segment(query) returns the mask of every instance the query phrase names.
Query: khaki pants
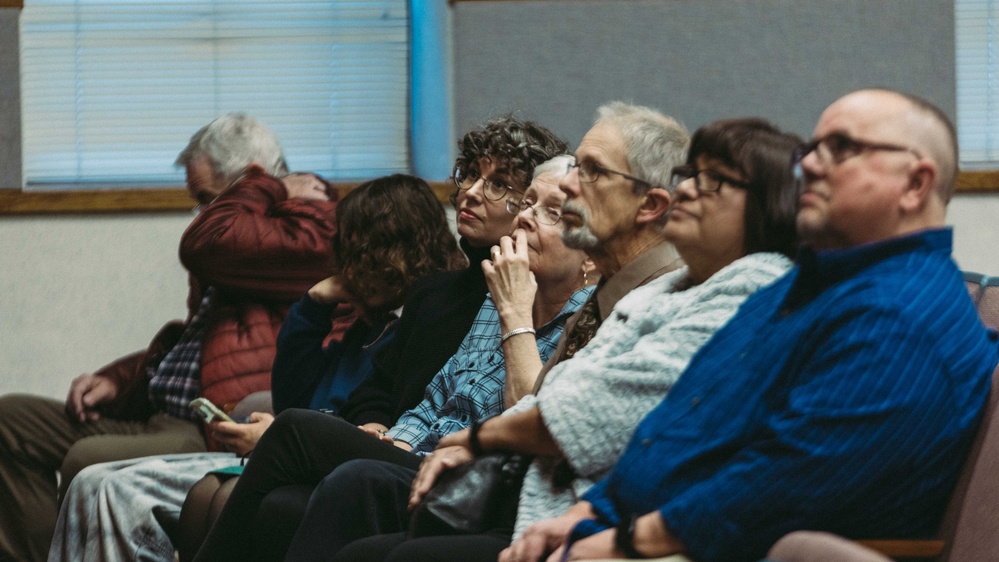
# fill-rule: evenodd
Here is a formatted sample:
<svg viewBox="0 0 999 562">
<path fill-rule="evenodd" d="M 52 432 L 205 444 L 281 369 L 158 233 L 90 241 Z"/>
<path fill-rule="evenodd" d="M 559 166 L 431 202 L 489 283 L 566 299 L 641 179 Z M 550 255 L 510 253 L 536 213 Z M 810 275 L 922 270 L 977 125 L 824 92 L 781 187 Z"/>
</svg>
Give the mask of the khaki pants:
<svg viewBox="0 0 999 562">
<path fill-rule="evenodd" d="M 58 499 L 78 472 L 87 466 L 98 463 L 160 454 L 205 451 L 205 443 L 197 424 L 161 414 L 154 415 L 146 422 L 101 419 L 94 422 L 80 423 L 67 417 L 63 402 L 41 397 L 22 395 L 7 395 L 0 398 L 0 561 L 6 556 L 24 562 L 46 560 L 58 511 Z M 57 473 L 62 479 L 57 490 Z"/>
</svg>

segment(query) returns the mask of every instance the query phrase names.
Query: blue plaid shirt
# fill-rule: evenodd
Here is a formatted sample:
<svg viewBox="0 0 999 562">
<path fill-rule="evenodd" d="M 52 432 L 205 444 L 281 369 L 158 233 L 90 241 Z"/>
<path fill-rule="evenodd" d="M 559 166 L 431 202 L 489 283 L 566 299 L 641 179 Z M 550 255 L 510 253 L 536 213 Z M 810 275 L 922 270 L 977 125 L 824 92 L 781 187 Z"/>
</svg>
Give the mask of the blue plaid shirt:
<svg viewBox="0 0 999 562">
<path fill-rule="evenodd" d="M 404 413 L 388 433 L 391 438 L 412 444 L 414 453 L 425 454 L 434 450 L 441 437 L 469 427 L 472 421 L 491 417 L 503 412 L 503 390 L 505 378 L 505 365 L 501 342 L 499 316 L 491 297 L 487 296 L 458 350 L 435 376 L 427 388 L 424 400 L 414 408 Z M 552 355 L 562 334 L 565 321 L 580 308 L 594 288 L 586 287 L 575 292 L 556 317 L 536 331 L 537 348 L 543 364 Z"/>
<path fill-rule="evenodd" d="M 207 319 L 214 305 L 215 295 L 215 287 L 208 287 L 205 291 L 198 310 L 188 323 L 179 340 L 155 368 L 149 368 L 146 373 L 150 378 L 148 388 L 148 395 L 154 410 L 179 418 L 194 421 L 199 419 L 188 404 L 201 394 L 200 378 L 202 341 L 206 331 Z"/>
<path fill-rule="evenodd" d="M 641 422 L 612 473 L 583 496 L 600 516 L 597 524 L 589 520 L 574 534 L 588 534 L 617 522 L 625 514 L 642 515 L 656 510 L 693 559 L 723 562 L 759 559 L 780 536 L 794 529 L 825 530 L 855 538 L 931 536 L 936 529 L 982 414 L 997 356 L 996 335 L 983 327 L 950 255 L 951 231 L 945 228 L 835 252 L 802 252 L 797 269 L 749 298 L 734 317 L 695 356 L 663 402 Z"/>
</svg>

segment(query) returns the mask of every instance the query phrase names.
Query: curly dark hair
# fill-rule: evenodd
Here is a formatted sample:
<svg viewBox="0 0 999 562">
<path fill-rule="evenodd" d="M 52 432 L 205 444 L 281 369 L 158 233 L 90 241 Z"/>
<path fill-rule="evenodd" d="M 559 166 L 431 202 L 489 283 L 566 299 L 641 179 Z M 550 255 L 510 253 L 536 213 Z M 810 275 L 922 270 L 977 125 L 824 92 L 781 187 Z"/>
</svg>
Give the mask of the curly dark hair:
<svg viewBox="0 0 999 562">
<path fill-rule="evenodd" d="M 797 247 L 796 222 L 798 188 L 793 176 L 791 161 L 792 151 L 803 142 L 798 136 L 783 132 L 765 120 L 757 118 L 737 118 L 716 121 L 700 127 L 692 137 L 687 162 L 693 165 L 698 155 L 713 158 L 740 172 L 746 180 L 748 194 L 744 220 L 744 250 L 747 255 L 756 252 L 779 252 L 793 258 Z"/>
<path fill-rule="evenodd" d="M 536 166 L 558 155 L 568 153 L 568 144 L 548 129 L 531 121 L 521 121 L 509 114 L 489 121 L 481 127 L 468 132 L 458 142 L 459 155 L 455 163 L 455 168 L 470 166 L 485 156 L 507 164 L 511 172 L 512 179 L 518 182 L 521 190 L 525 189 L 530 183 Z"/>
<path fill-rule="evenodd" d="M 355 188 L 337 204 L 337 231 L 332 240 L 333 251 L 332 264 L 334 272 L 340 275 L 345 286 L 360 302 L 366 302 L 373 296 L 385 301 L 385 311 L 400 307 L 409 289 L 416 280 L 429 274 L 464 267 L 467 262 L 448 226 L 443 207 L 425 181 L 410 175 L 396 174 L 369 181 Z"/>
</svg>

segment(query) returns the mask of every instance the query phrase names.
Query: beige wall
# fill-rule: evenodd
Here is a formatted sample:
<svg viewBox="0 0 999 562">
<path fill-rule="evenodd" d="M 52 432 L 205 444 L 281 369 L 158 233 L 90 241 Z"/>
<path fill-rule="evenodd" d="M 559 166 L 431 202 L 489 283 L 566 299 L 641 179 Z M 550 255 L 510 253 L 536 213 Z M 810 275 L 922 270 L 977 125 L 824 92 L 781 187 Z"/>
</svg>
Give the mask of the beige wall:
<svg viewBox="0 0 999 562">
<path fill-rule="evenodd" d="M 115 216 L 0 218 L 0 334 L 0 394 L 25 391 L 64 399 L 70 381 L 78 374 L 95 370 L 113 359 L 144 347 L 163 323 L 186 315 L 187 278 L 176 256 L 180 237 L 192 217 L 188 214 Z"/>
<path fill-rule="evenodd" d="M 955 227 L 955 245 L 954 258 L 963 270 L 999 276 L 999 211 L 999 194 L 990 195 L 957 195 L 950 204 L 948 212 L 948 223 Z"/>
</svg>

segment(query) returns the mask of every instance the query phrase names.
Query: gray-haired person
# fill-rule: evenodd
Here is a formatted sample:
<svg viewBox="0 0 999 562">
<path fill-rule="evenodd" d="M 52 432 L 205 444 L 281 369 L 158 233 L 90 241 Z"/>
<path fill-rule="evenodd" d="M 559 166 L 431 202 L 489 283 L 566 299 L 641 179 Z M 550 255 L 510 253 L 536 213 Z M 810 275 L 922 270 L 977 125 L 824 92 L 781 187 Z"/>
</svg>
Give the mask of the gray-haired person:
<svg viewBox="0 0 999 562">
<path fill-rule="evenodd" d="M 160 454 L 205 451 L 208 447 L 200 423 L 187 404 L 200 395 L 219 405 L 234 403 L 249 393 L 269 388 L 270 368 L 274 358 L 276 335 L 289 306 L 309 287 L 326 276 L 334 208 L 328 183 L 311 174 L 288 174 L 279 141 L 267 128 L 249 116 L 235 114 L 221 117 L 198 131 L 176 161 L 186 168 L 188 190 L 205 207 L 181 238 L 180 259 L 190 275 L 187 320 L 167 323 L 147 348 L 73 380 L 65 403 L 44 397 L 12 394 L 0 397 L 0 560 L 45 560 L 57 515 L 58 499 L 78 472 L 92 464 Z"/>
</svg>

